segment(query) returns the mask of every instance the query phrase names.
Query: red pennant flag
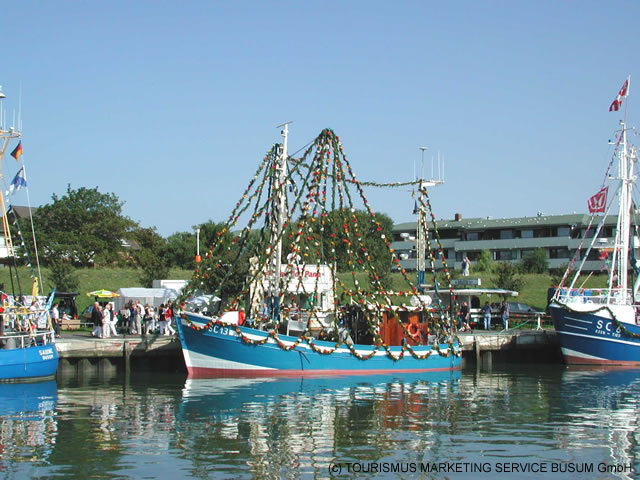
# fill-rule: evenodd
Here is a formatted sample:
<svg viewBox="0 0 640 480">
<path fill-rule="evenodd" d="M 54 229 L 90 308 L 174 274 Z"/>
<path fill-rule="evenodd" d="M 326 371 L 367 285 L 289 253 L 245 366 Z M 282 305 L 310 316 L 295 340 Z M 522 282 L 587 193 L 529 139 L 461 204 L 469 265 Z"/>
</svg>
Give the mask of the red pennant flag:
<svg viewBox="0 0 640 480">
<path fill-rule="evenodd" d="M 628 95 L 630 77 L 628 77 L 619 92 L 616 98 L 610 105 L 609 111 L 618 111 L 622 105 L 623 97 L 627 97 Z"/>
<path fill-rule="evenodd" d="M 588 205 L 589 213 L 604 213 L 606 206 L 607 199 L 608 187 L 602 189 L 588 200 Z"/>
</svg>

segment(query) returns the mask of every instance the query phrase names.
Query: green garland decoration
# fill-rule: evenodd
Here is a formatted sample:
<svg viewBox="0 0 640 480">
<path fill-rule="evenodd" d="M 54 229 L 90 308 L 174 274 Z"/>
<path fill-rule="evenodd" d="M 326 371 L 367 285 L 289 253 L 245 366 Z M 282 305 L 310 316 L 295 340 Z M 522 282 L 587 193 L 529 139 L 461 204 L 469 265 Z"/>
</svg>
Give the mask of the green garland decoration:
<svg viewBox="0 0 640 480">
<path fill-rule="evenodd" d="M 588 313 L 594 314 L 606 310 L 611 317 L 613 323 L 628 337 L 632 339 L 640 339 L 640 334 L 633 333 L 627 329 L 624 323 L 618 320 L 618 319 L 608 305 L 604 305 Z M 573 313 L 583 313 L 585 312 L 580 312 L 571 308 L 567 305 L 559 302 L 556 300 L 552 299 L 550 304 L 556 304 L 562 307 L 566 311 Z"/>
<path fill-rule="evenodd" d="M 304 340 L 317 353 L 330 354 L 342 345 L 347 345 L 353 355 L 362 359 L 370 358 L 381 348 L 394 360 L 402 359 L 407 350 L 414 358 L 423 359 L 436 352 L 442 355 L 461 355 L 452 348 L 457 337 L 450 335 L 442 321 L 450 320 L 450 312 L 439 303 L 439 317 L 434 317 L 433 312 L 422 305 L 433 327 L 434 333 L 440 337 L 449 336 L 449 347 L 444 354 L 437 344 L 426 354 L 417 353 L 408 342 L 395 355 L 381 339 L 378 322 L 383 312 L 395 319 L 407 338 L 412 338 L 397 312 L 407 310 L 406 305 L 396 309 L 392 308 L 391 292 L 386 292 L 365 245 L 354 206 L 354 200 L 348 185 L 354 185 L 360 198 L 378 233 L 383 230 L 370 206 L 361 186 L 373 184 L 357 182 L 338 137 L 331 129 L 325 129 L 306 150 L 302 160 L 293 161 L 285 182 L 279 185 L 277 166 L 278 149 L 274 146 L 265 156 L 224 226 L 204 257 L 210 265 L 197 268 L 180 301 L 205 285 L 213 269 L 227 268 L 212 295 L 218 296 L 245 253 L 252 252 L 256 260 L 252 270 L 258 273 L 268 271 L 274 245 L 284 240 L 286 234 L 290 242 L 288 253 L 293 258 L 305 259 L 303 264 L 311 264 L 308 257 L 315 258 L 315 266 L 330 265 L 334 286 L 339 285 L 352 302 L 360 305 L 376 345 L 370 355 L 360 355 L 351 344 L 340 342 L 330 351 L 315 346 L 312 336 L 302 335 L 294 344 L 285 345 L 274 330 L 263 341 L 257 342 L 243 335 L 236 325 L 236 333 L 247 343 L 264 343 L 272 337 L 282 349 L 292 350 Z M 295 212 L 301 212 L 294 225 L 286 224 L 279 233 L 274 220 L 279 206 L 275 203 L 280 194 L 297 177 L 301 184 L 287 209 L 288 217 L 293 219 Z M 252 288 L 266 292 L 263 276 L 257 275 L 261 280 L 249 281 L 218 315 L 234 310 L 246 303 L 253 304 Z M 354 289 L 350 289 L 338 278 L 336 264 L 338 247 L 344 249 L 348 255 Z M 438 233 L 435 228 L 436 248 L 427 247 L 435 280 L 435 250 L 442 260 L 450 291 L 452 288 Z M 262 218 L 272 243 L 261 247 L 249 237 Z M 342 225 L 327 223 L 327 199 L 330 191 L 331 209 L 345 213 Z M 369 293 L 361 289 L 356 274 L 356 269 L 365 272 L 376 293 Z M 230 234 L 242 215 L 248 211 L 253 202 L 255 206 L 246 225 L 236 236 Z M 420 293 L 408 277 L 405 269 L 401 269 L 402 276 L 410 287 L 399 295 L 416 296 Z M 335 294 L 333 299 L 334 325 L 337 329 L 338 316 L 345 313 Z M 399 265 L 399 260 L 386 236 L 381 232 L 381 238 L 395 263 Z M 238 250 L 229 268 L 221 264 L 223 256 L 232 252 L 234 246 Z M 426 190 L 421 188 L 421 208 L 428 208 L 433 217 Z M 307 291 L 300 278 L 297 289 L 309 297 L 315 292 Z M 294 273 L 295 265 L 293 261 L 283 264 L 285 272 Z M 412 185 L 418 182 L 406 182 L 399 184 L 378 184 L 374 186 L 397 186 Z M 280 321 L 288 317 L 290 313 L 285 307 L 281 312 Z M 327 245 L 321 232 L 331 231 Z M 318 321 L 318 314 L 312 310 L 312 318 Z M 317 293 L 319 280 L 317 276 L 314 289 Z M 427 223 L 425 237 L 429 239 Z M 187 319 L 192 328 L 199 329 Z M 312 156 L 310 164 L 304 160 Z M 267 197 L 260 207 L 260 199 Z M 218 318 L 214 323 L 221 325 Z"/>
</svg>

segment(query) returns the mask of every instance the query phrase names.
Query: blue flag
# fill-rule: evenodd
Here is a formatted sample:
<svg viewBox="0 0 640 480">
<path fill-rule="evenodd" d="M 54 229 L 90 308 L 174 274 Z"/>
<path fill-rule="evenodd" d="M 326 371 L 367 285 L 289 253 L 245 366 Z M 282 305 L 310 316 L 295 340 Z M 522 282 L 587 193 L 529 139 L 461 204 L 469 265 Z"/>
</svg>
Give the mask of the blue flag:
<svg viewBox="0 0 640 480">
<path fill-rule="evenodd" d="M 12 181 L 9 188 L 9 193 L 12 194 L 16 191 L 23 187 L 27 187 L 27 183 L 23 166 L 18 172 Z"/>
</svg>

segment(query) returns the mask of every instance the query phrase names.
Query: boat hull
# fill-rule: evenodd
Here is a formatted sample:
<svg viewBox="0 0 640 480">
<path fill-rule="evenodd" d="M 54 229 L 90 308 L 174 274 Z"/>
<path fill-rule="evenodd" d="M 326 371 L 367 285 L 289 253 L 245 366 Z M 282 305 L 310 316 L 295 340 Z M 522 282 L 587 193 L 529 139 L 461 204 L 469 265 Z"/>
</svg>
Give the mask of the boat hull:
<svg viewBox="0 0 640 480">
<path fill-rule="evenodd" d="M 631 335 L 640 336 L 640 326 L 629 323 L 623 323 L 624 328 L 617 325 L 608 313 L 607 309 L 575 310 L 571 308 L 564 308 L 561 304 L 551 303 L 550 310 L 566 364 L 640 366 L 640 338 L 635 338 Z M 628 306 L 629 311 L 633 314 L 633 307 Z"/>
<path fill-rule="evenodd" d="M 336 349 L 335 342 L 313 341 L 314 348 L 305 341 L 292 336 L 278 335 L 276 340 L 266 332 L 250 328 L 221 324 L 211 324 L 207 326 L 206 317 L 186 313 L 193 325 L 206 326 L 202 329 L 194 328 L 184 319 L 178 320 L 178 331 L 188 372 L 191 378 L 201 378 L 221 376 L 254 376 L 344 375 L 459 370 L 462 356 L 451 353 L 448 345 L 441 345 L 442 356 L 430 346 L 413 347 L 417 356 L 432 352 L 426 359 L 414 358 L 407 350 L 401 357 L 401 347 L 389 347 L 391 353 L 397 360 L 389 356 L 384 348 L 380 348 L 368 359 L 357 358 L 370 356 L 375 348 L 370 345 L 353 345 L 358 357 L 345 344 Z M 243 340 L 238 333 L 250 341 Z M 297 342 L 296 347 L 288 348 Z M 459 348 L 456 342 L 454 348 Z"/>
<path fill-rule="evenodd" d="M 30 381 L 44 379 L 48 379 L 54 377 L 57 371 L 59 357 L 55 344 L 51 343 L 50 344 L 34 346 L 24 348 L 4 349 L 0 349 L 0 381 Z"/>
</svg>

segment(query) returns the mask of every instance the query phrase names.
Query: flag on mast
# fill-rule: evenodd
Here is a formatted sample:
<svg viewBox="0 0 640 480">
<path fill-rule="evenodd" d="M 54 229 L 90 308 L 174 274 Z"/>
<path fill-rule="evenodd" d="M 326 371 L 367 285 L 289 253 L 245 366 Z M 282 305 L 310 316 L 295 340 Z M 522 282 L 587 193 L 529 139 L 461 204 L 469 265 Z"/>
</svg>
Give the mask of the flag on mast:
<svg viewBox="0 0 640 480">
<path fill-rule="evenodd" d="M 588 200 L 588 205 L 589 213 L 604 213 L 606 206 L 608 190 L 608 186 L 602 189 Z"/>
<path fill-rule="evenodd" d="M 16 191 L 23 187 L 27 187 L 27 183 L 25 174 L 24 169 L 24 165 L 18 172 L 12 181 L 9 187 L 9 194 L 13 194 Z"/>
<path fill-rule="evenodd" d="M 610 105 L 609 111 L 618 111 L 621 106 L 622 106 L 623 98 L 628 96 L 629 91 L 630 79 L 630 75 L 626 80 L 619 92 L 616 98 Z"/>
<path fill-rule="evenodd" d="M 19 142 L 19 143 L 16 147 L 11 153 L 11 157 L 12 156 L 18 161 L 23 152 L 22 149 L 21 142 Z"/>
</svg>

